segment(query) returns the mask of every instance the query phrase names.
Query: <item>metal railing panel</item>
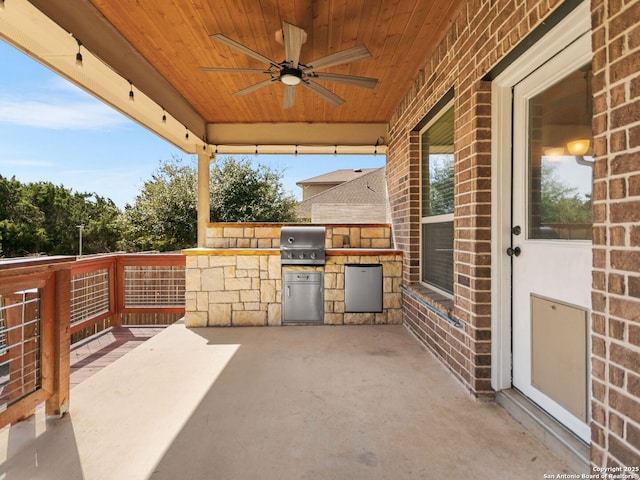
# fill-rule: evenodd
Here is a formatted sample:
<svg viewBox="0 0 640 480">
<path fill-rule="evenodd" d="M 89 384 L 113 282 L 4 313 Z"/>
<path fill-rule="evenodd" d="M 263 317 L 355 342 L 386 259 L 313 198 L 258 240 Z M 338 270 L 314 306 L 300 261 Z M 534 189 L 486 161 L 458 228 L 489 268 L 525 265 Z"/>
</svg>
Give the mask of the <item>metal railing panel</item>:
<svg viewBox="0 0 640 480">
<path fill-rule="evenodd" d="M 42 372 L 40 363 L 41 355 L 41 335 L 42 329 L 40 313 L 41 309 L 41 301 L 39 289 L 29 289 L 8 294 L 0 295 L 0 412 L 4 411 L 13 404 L 38 390 L 42 385 Z"/>
<path fill-rule="evenodd" d="M 94 271 L 73 275 L 71 282 L 71 326 L 74 326 L 89 319 L 99 317 L 110 312 L 111 308 L 111 298 L 112 294 L 111 290 L 110 271 L 108 268 L 101 268 Z"/>
</svg>

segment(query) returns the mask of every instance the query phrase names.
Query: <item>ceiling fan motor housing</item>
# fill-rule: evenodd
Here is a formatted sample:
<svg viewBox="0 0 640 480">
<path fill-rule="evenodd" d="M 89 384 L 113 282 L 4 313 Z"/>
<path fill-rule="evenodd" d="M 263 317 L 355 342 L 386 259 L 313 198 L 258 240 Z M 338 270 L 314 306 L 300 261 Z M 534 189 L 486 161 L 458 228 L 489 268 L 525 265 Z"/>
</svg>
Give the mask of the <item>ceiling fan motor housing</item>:
<svg viewBox="0 0 640 480">
<path fill-rule="evenodd" d="M 296 68 L 285 67 L 281 69 L 280 77 L 280 81 L 286 85 L 295 85 L 299 84 L 302 80 L 302 74 L 301 70 Z"/>
</svg>

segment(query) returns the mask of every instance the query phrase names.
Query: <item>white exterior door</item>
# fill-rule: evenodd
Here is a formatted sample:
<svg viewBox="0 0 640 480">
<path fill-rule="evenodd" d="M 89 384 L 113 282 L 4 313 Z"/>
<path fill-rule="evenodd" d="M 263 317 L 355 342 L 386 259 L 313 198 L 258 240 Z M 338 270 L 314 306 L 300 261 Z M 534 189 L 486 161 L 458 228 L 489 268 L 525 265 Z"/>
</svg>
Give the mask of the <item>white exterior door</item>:
<svg viewBox="0 0 640 480">
<path fill-rule="evenodd" d="M 512 260 L 512 385 L 585 441 L 590 439 L 589 387 L 590 383 L 589 341 L 591 298 L 591 202 L 592 168 L 591 164 L 590 41 L 586 35 L 549 60 L 517 84 L 513 90 L 512 245 L 508 252 Z"/>
</svg>

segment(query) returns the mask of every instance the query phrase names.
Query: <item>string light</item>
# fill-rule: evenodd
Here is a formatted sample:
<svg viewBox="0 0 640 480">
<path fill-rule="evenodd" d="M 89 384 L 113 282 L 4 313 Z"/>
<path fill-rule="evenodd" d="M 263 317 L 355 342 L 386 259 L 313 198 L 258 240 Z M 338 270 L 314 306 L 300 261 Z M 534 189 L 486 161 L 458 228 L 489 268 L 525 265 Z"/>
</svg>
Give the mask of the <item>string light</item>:
<svg viewBox="0 0 640 480">
<path fill-rule="evenodd" d="M 129 101 L 133 103 L 134 101 L 135 103 L 135 97 L 134 95 L 132 82 L 129 82 L 130 84 Z"/>
<path fill-rule="evenodd" d="M 82 47 L 81 41 L 77 40 L 78 47 L 78 51 L 76 55 L 75 62 L 76 67 L 78 68 L 82 68 L 83 66 L 83 57 L 81 51 L 81 45 Z"/>
<path fill-rule="evenodd" d="M 162 118 L 162 123 L 165 124 L 166 124 L 167 119 L 165 110 L 166 109 L 162 108 L 163 113 Z"/>
<path fill-rule="evenodd" d="M 188 141 L 189 139 L 189 134 L 188 129 L 185 125 L 186 134 L 185 132 L 185 141 Z"/>
</svg>

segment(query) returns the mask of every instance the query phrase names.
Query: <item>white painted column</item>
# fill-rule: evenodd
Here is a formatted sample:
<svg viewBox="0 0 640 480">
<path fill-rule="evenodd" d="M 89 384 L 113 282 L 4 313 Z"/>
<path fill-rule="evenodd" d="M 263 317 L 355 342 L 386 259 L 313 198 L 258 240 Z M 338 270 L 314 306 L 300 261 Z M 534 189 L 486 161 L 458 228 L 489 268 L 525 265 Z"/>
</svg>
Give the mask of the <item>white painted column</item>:
<svg viewBox="0 0 640 480">
<path fill-rule="evenodd" d="M 206 153 L 198 153 L 197 187 L 197 247 L 205 247 L 207 225 L 210 221 L 210 204 L 209 193 L 210 171 L 210 163 L 215 158 Z"/>
</svg>

